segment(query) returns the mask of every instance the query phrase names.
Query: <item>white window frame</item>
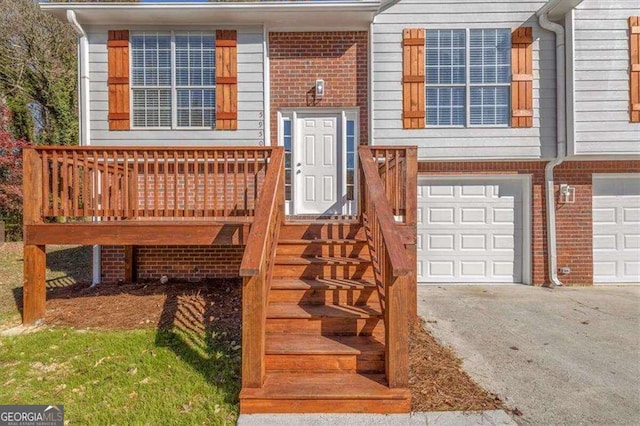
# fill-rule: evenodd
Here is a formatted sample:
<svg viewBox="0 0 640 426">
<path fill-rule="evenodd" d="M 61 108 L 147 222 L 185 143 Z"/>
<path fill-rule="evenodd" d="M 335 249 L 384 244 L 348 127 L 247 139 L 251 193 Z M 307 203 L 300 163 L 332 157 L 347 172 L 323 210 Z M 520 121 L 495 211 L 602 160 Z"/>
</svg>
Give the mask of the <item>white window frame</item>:
<svg viewBox="0 0 640 426">
<path fill-rule="evenodd" d="M 216 106 L 214 97 L 214 114 L 211 126 L 178 126 L 177 122 L 178 120 L 177 93 L 178 89 L 185 90 L 193 89 L 196 90 L 213 90 L 215 95 L 217 88 L 214 75 L 214 82 L 213 86 L 177 86 L 176 81 L 176 47 L 175 38 L 176 34 L 203 33 L 212 33 L 214 40 L 214 58 L 215 56 L 215 41 L 216 31 L 213 29 L 199 29 L 201 30 L 159 31 L 154 31 L 159 34 L 166 34 L 170 35 L 171 41 L 171 86 L 133 86 L 133 66 L 129 65 L 129 78 L 131 83 L 129 88 L 130 96 L 131 130 L 215 130 L 216 126 Z M 133 93 L 135 89 L 167 90 L 171 90 L 171 126 L 135 126 L 134 123 Z M 129 63 L 133 65 L 133 48 L 129 48 Z M 139 33 L 152 32 L 153 31 L 142 30 L 138 31 L 133 31 L 132 34 Z"/>
<path fill-rule="evenodd" d="M 470 38 L 471 30 L 505 30 L 509 28 L 465 28 L 465 84 L 458 83 L 446 84 L 430 84 L 426 82 L 426 62 L 425 66 L 425 128 L 454 128 L 458 129 L 465 128 L 508 128 L 512 127 L 509 119 L 506 124 L 471 124 L 471 87 L 508 87 L 508 103 L 507 107 L 510 112 L 511 108 L 511 82 L 505 83 L 476 83 L 472 84 L 470 80 L 471 76 L 471 68 L 470 63 L 471 53 Z M 427 107 L 427 94 L 426 92 L 428 87 L 442 88 L 465 87 L 465 124 L 461 125 L 438 125 L 428 124 L 426 115 Z M 455 28 L 429 28 L 424 31 L 442 31 L 461 30 Z M 427 49 L 425 36 L 425 62 Z M 511 63 L 511 56 L 509 57 L 510 70 L 512 74 Z M 511 55 L 510 49 L 508 54 Z"/>
</svg>

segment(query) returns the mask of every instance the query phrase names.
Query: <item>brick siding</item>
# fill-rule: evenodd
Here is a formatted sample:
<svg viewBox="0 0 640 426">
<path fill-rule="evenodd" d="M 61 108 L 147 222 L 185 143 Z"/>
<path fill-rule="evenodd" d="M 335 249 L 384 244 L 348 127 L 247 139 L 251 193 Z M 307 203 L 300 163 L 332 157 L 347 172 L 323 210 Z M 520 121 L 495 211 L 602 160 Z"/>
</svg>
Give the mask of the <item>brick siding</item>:
<svg viewBox="0 0 640 426">
<path fill-rule="evenodd" d="M 368 138 L 367 89 L 367 52 L 368 36 L 366 31 L 348 31 L 346 32 L 273 32 L 269 34 L 269 56 L 270 64 L 271 126 L 272 144 L 277 145 L 277 111 L 282 108 L 321 107 L 327 108 L 352 107 L 360 107 L 360 143 L 366 145 Z M 321 99 L 315 99 L 314 92 L 316 79 L 323 79 L 325 83 L 325 96 Z"/>
<path fill-rule="evenodd" d="M 558 267 L 571 267 L 571 273 L 566 275 L 559 274 L 560 281 L 568 285 L 589 285 L 593 283 L 592 175 L 596 173 L 640 173 L 640 161 L 568 161 L 557 167 L 554 174 L 555 180 L 557 243 Z M 528 174 L 532 176 L 532 226 L 531 230 L 532 250 L 532 282 L 536 285 L 542 285 L 549 282 L 548 278 L 546 232 L 546 211 L 544 173 L 546 162 L 540 161 L 530 162 L 440 162 L 436 163 L 424 162 L 419 163 L 419 173 L 431 175 L 507 175 Z M 560 184 L 567 184 L 576 188 L 575 204 L 558 203 Z"/>
<path fill-rule="evenodd" d="M 137 278 L 142 281 L 149 280 L 159 280 L 163 275 L 171 279 L 195 282 L 213 278 L 235 278 L 239 276 L 239 269 L 245 246 L 139 246 L 136 250 Z M 102 282 L 112 283 L 124 280 L 124 246 L 102 246 Z"/>
</svg>

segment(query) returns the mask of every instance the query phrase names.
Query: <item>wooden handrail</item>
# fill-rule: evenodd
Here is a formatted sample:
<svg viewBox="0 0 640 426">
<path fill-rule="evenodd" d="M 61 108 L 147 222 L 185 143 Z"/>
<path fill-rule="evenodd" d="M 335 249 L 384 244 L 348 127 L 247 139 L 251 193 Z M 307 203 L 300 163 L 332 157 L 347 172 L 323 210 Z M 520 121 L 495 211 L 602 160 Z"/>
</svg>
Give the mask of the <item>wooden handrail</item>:
<svg viewBox="0 0 640 426">
<path fill-rule="evenodd" d="M 273 148 L 264 182 L 257 203 L 254 221 L 250 229 L 240 269 L 240 275 L 244 277 L 242 301 L 242 388 L 261 388 L 265 375 L 265 349 L 267 308 L 271 277 L 280 227 L 284 217 L 284 148 Z"/>
<path fill-rule="evenodd" d="M 269 170 L 267 174 L 257 203 L 255 219 L 251 227 L 240 268 L 240 276 L 247 277 L 256 276 L 260 273 L 260 269 L 264 262 L 267 252 L 268 236 L 268 231 L 273 225 L 273 221 L 276 220 L 276 211 L 278 208 L 278 194 L 284 187 L 281 178 L 282 176 L 284 153 L 282 148 L 274 148 L 271 157 L 271 162 Z"/>
<path fill-rule="evenodd" d="M 392 269 L 392 273 L 394 277 L 404 276 L 410 274 L 413 269 L 409 258 L 405 251 L 405 248 L 402 242 L 401 233 L 396 230 L 397 226 L 389 203 L 386 195 L 370 150 L 368 147 L 359 147 L 359 153 L 360 163 L 364 177 L 364 183 L 367 187 L 367 196 L 371 199 L 373 207 L 376 211 L 376 215 L 387 250 Z"/>
<path fill-rule="evenodd" d="M 77 146 L 54 146 L 49 145 L 45 146 L 38 146 L 29 148 L 38 151 L 112 151 L 160 151 L 164 150 L 171 151 L 240 151 L 244 150 L 265 151 L 273 151 L 272 147 L 246 145 L 222 146 L 173 146 L 169 147 L 153 146 L 134 146 L 130 145 L 124 146 L 105 145 Z"/>
<path fill-rule="evenodd" d="M 362 181 L 362 214 L 373 264 L 373 268 L 384 318 L 385 330 L 385 371 L 388 384 L 393 388 L 408 388 L 408 360 L 409 324 L 415 304 L 415 247 L 414 243 L 416 230 L 414 197 L 415 193 L 417 164 L 415 147 L 393 147 L 389 148 L 367 147 L 359 147 L 359 153 Z M 394 214 L 403 215 L 402 222 L 396 221 Z"/>
</svg>

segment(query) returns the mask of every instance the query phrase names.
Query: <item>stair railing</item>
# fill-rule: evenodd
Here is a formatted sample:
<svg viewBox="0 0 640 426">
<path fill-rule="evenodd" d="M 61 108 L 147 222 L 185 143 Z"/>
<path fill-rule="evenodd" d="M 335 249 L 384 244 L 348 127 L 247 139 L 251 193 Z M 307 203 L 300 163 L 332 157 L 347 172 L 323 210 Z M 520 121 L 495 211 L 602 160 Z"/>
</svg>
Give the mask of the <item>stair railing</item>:
<svg viewBox="0 0 640 426">
<path fill-rule="evenodd" d="M 383 157 L 372 151 L 380 148 L 359 147 L 359 155 L 361 171 L 362 203 L 362 217 L 366 230 L 384 317 L 385 331 L 385 369 L 388 385 L 393 388 L 408 388 L 408 355 L 409 323 L 413 315 L 412 310 L 415 293 L 415 259 L 411 235 L 415 236 L 415 201 L 411 201 L 415 196 L 416 163 L 415 148 L 392 148 L 397 151 L 396 155 L 390 155 L 388 150 Z"/>
<path fill-rule="evenodd" d="M 265 341 L 267 305 L 279 231 L 284 218 L 284 152 L 282 148 L 273 148 L 268 169 L 257 202 L 255 217 L 250 229 L 240 269 L 240 276 L 244 277 L 242 311 L 242 388 L 261 388 L 263 383 L 265 372 Z"/>
</svg>

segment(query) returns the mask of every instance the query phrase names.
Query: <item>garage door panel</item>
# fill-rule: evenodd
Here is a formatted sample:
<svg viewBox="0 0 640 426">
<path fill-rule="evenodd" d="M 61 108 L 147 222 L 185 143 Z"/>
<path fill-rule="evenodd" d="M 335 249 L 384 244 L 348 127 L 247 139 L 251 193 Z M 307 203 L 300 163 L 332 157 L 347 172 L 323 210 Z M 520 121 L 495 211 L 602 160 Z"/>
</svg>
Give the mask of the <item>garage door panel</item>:
<svg viewBox="0 0 640 426">
<path fill-rule="evenodd" d="M 593 178 L 593 247 L 594 269 L 594 283 L 611 283 L 640 282 L 640 175 L 635 174 L 610 176 L 595 174 Z"/>
<path fill-rule="evenodd" d="M 635 225 L 640 224 L 640 207 L 623 207 L 623 224 Z"/>
<path fill-rule="evenodd" d="M 603 203 L 604 200 L 598 200 L 600 203 L 596 203 L 594 199 L 593 219 L 594 223 L 601 224 L 616 224 L 616 207 L 600 207 Z M 613 199 L 608 202 L 615 202 L 615 199 Z"/>
<path fill-rule="evenodd" d="M 455 213 L 453 207 L 428 207 L 427 210 L 427 225 L 438 224 L 455 224 Z"/>
<path fill-rule="evenodd" d="M 640 276 L 640 261 L 634 260 L 632 261 L 628 261 L 624 262 L 624 273 L 625 275 L 636 276 Z"/>
<path fill-rule="evenodd" d="M 608 235 L 602 234 L 600 235 L 594 235 L 593 248 L 595 250 L 617 250 L 618 247 L 617 242 L 617 235 L 613 234 L 614 235 Z"/>
<path fill-rule="evenodd" d="M 428 240 L 427 250 L 436 251 L 440 251 L 444 250 L 447 251 L 451 251 L 455 249 L 455 236 L 450 234 L 430 234 L 426 236 Z"/>
<path fill-rule="evenodd" d="M 472 224 L 474 225 L 479 224 L 483 225 L 487 224 L 486 212 L 485 208 L 465 207 L 461 207 L 459 211 L 460 211 L 460 223 L 464 225 L 467 224 Z"/>
<path fill-rule="evenodd" d="M 470 283 L 477 282 L 522 282 L 522 203 L 523 197 L 521 180 L 514 181 L 509 178 L 499 179 L 458 180 L 453 179 L 429 180 L 420 183 L 418 193 L 418 211 L 424 214 L 422 222 L 418 213 L 418 282 L 429 282 Z"/>
<path fill-rule="evenodd" d="M 624 243 L 623 250 L 630 250 L 635 251 L 639 249 L 640 249 L 640 235 L 625 235 L 624 238 Z"/>
<path fill-rule="evenodd" d="M 515 219 L 515 213 L 514 209 L 506 208 L 493 208 L 493 223 L 500 224 L 513 224 Z"/>
</svg>

